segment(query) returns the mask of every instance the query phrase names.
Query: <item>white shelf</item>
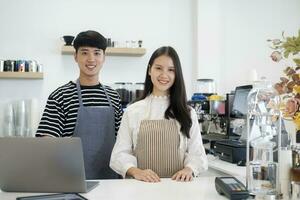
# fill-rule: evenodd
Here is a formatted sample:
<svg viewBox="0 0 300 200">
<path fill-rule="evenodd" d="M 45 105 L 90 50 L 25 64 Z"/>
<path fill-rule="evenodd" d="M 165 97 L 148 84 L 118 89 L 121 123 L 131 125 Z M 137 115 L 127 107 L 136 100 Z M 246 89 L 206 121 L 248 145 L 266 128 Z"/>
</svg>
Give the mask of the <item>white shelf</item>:
<svg viewBox="0 0 300 200">
<path fill-rule="evenodd" d="M 43 79 L 43 73 L 39 72 L 0 72 L 0 78 L 9 79 Z"/>
<path fill-rule="evenodd" d="M 144 48 L 116 48 L 108 47 L 105 52 L 107 56 L 130 56 L 135 57 L 142 56 L 146 53 L 146 49 Z M 62 54 L 68 55 L 73 54 L 74 54 L 75 50 L 73 46 L 62 46 L 62 51 L 61 49 Z"/>
</svg>

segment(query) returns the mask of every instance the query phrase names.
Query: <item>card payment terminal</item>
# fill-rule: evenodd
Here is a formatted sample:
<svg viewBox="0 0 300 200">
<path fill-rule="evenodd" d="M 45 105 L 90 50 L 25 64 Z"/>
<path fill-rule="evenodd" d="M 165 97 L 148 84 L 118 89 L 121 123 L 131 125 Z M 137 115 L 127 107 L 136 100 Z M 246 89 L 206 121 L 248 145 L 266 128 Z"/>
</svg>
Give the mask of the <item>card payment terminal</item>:
<svg viewBox="0 0 300 200">
<path fill-rule="evenodd" d="M 239 200 L 246 199 L 249 197 L 249 193 L 245 186 L 237 179 L 234 177 L 216 177 L 215 180 L 215 187 L 218 193 L 222 195 L 224 195 L 228 198 L 232 200 Z"/>
</svg>

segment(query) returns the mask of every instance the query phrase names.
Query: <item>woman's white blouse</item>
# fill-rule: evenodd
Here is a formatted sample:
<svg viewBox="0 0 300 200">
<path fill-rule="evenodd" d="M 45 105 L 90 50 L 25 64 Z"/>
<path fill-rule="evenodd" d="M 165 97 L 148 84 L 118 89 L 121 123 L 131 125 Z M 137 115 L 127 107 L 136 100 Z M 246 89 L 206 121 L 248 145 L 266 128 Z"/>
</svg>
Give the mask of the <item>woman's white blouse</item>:
<svg viewBox="0 0 300 200">
<path fill-rule="evenodd" d="M 125 178 L 127 170 L 132 167 L 137 167 L 137 160 L 134 154 L 134 150 L 136 146 L 139 129 L 142 120 L 155 120 L 164 119 L 164 114 L 169 104 L 169 97 L 166 96 L 162 97 L 158 97 L 151 95 L 142 100 L 137 102 L 129 106 L 128 107 L 123 115 L 116 142 L 112 152 L 110 163 L 110 167 Z M 180 125 L 177 121 L 178 133 L 180 136 L 180 155 L 184 162 L 184 166 L 191 168 L 196 176 L 208 168 L 207 158 L 204 149 L 196 112 L 191 107 L 192 126 L 190 130 L 190 138 L 185 137 L 180 131 Z"/>
</svg>

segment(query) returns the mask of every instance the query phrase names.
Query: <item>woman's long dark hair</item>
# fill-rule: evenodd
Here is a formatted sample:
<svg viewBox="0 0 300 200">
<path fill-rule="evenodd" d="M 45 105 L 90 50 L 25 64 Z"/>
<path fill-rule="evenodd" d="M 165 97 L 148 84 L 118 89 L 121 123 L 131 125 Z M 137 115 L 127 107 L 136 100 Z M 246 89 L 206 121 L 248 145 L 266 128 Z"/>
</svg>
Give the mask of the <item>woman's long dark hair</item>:
<svg viewBox="0 0 300 200">
<path fill-rule="evenodd" d="M 177 120 L 180 123 L 181 127 L 180 131 L 188 138 L 190 138 L 189 132 L 192 125 L 192 120 L 190 114 L 190 110 L 187 105 L 187 99 L 184 81 L 181 66 L 180 60 L 177 53 L 174 48 L 168 46 L 164 46 L 157 49 L 152 55 L 148 63 L 146 74 L 144 90 L 143 94 L 140 99 L 144 99 L 145 98 L 152 93 L 153 89 L 153 84 L 150 77 L 149 72 L 153 64 L 154 60 L 160 56 L 164 55 L 169 57 L 172 59 L 175 69 L 175 78 L 174 83 L 171 87 L 169 92 L 170 98 L 170 104 L 165 113 L 165 118 L 168 119 L 172 118 Z"/>
</svg>

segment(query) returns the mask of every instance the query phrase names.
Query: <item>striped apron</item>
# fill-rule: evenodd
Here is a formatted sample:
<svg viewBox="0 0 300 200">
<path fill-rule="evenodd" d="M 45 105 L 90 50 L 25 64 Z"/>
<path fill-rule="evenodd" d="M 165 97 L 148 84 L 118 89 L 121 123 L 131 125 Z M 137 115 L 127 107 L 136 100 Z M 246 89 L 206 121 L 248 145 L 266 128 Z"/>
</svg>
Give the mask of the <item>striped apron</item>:
<svg viewBox="0 0 300 200">
<path fill-rule="evenodd" d="M 164 119 L 162 120 L 143 120 L 141 123 L 138 135 L 136 148 L 135 149 L 135 154 L 137 158 L 137 162 L 138 168 L 143 169 L 150 169 L 156 173 L 157 173 L 159 177 L 166 178 L 172 177 L 175 173 L 183 168 L 183 157 L 181 160 L 179 151 L 180 137 L 178 133 L 178 129 L 175 120 L 168 120 Z"/>
</svg>

